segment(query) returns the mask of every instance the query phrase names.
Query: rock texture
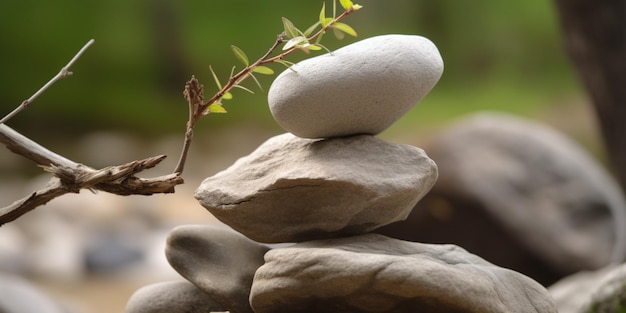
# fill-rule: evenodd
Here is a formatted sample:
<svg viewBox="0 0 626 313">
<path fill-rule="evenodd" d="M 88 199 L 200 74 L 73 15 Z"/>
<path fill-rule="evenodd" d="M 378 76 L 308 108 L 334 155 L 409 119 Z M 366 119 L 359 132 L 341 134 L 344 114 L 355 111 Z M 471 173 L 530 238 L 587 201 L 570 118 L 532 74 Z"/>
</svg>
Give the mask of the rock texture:
<svg viewBox="0 0 626 313">
<path fill-rule="evenodd" d="M 228 229 L 212 226 L 188 225 L 175 228 L 168 237 L 166 249 L 166 257 L 174 269 L 204 292 L 223 308 L 227 308 L 232 313 L 253 313 L 248 302 L 249 293 L 255 271 L 263 264 L 263 256 L 269 248 L 248 239 Z"/>
<path fill-rule="evenodd" d="M 268 93 L 268 101 L 271 112 L 278 124 L 286 130 L 298 136 L 308 138 L 322 138 L 360 134 L 378 134 L 389 127 L 422 99 L 433 87 L 443 73 L 443 62 L 435 45 L 428 39 L 420 36 L 406 35 L 386 35 L 366 39 L 344 47 L 329 54 L 311 58 L 298 63 L 290 70 L 286 70 L 275 79 Z"/>
<path fill-rule="evenodd" d="M 249 155 L 238 160 L 233 166 L 203 181 L 195 196 L 214 216 L 248 237 L 261 242 L 292 242 L 364 233 L 386 224 L 404 219 L 419 199 L 430 190 L 437 177 L 437 167 L 421 149 L 407 145 L 391 144 L 367 135 L 318 140 L 303 139 L 290 134 L 283 134 L 270 139 Z"/>
<path fill-rule="evenodd" d="M 562 280 L 550 287 L 549 290 L 555 300 L 560 313 L 623 313 L 626 309 L 626 264 L 622 264 L 608 267 L 595 271 L 577 273 Z"/>
<path fill-rule="evenodd" d="M 557 131 L 539 123 L 505 114 L 481 113 L 461 120 L 442 134 L 435 137 L 425 148 L 440 168 L 439 180 L 425 199 L 421 201 L 406 222 L 396 224 L 380 230 L 383 234 L 411 241 L 456 243 L 496 264 L 520 271 L 546 284 L 571 273 L 603 267 L 611 260 L 623 260 L 626 246 L 625 225 L 616 227 L 616 222 L 624 224 L 626 207 L 619 188 L 602 167 L 578 145 Z"/>
<path fill-rule="evenodd" d="M 173 281 L 154 284 L 146 286 L 136 291 L 131 297 L 125 309 L 125 313 L 177 313 L 181 312 L 190 313 L 196 313 L 219 312 L 228 311 L 224 307 L 212 300 L 209 295 L 188 281 Z"/>
<path fill-rule="evenodd" d="M 266 263 L 256 272 L 250 298 L 255 313 L 276 312 L 473 312 L 479 313 L 490 312 L 557 312 L 548 293 L 542 286 L 525 276 L 513 271 L 498 267 L 454 245 L 431 245 L 401 241 L 374 234 L 369 234 L 355 237 L 315 241 L 297 244 L 293 247 L 270 250 L 265 257 Z"/>
</svg>

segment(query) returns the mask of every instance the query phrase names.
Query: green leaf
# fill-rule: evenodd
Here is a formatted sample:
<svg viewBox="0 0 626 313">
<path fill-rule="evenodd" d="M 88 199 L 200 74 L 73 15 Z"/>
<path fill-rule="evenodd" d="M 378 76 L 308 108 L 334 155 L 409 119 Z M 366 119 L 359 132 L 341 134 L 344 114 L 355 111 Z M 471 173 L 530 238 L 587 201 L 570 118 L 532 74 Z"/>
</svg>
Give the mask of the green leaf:
<svg viewBox="0 0 626 313">
<path fill-rule="evenodd" d="M 357 34 L 355 30 L 350 26 L 344 23 L 338 23 L 340 22 L 333 24 L 333 27 L 347 34 L 352 36 L 357 37 Z"/>
<path fill-rule="evenodd" d="M 255 82 L 261 91 L 265 91 L 264 90 L 262 86 L 254 74 L 250 73 L 250 76 Z"/>
<path fill-rule="evenodd" d="M 326 10 L 325 6 L 325 2 L 323 2 L 323 4 L 319 17 L 319 22 L 321 23 L 322 27 L 325 27 L 327 25 L 327 21 L 325 12 Z"/>
<path fill-rule="evenodd" d="M 212 68 L 213 67 L 209 66 L 210 72 L 211 72 L 214 79 L 219 90 L 223 89 L 222 88 L 222 86 L 216 74 Z"/>
<path fill-rule="evenodd" d="M 232 93 L 228 92 L 226 92 L 222 97 L 222 99 L 227 100 L 231 100 L 233 97 Z"/>
<path fill-rule="evenodd" d="M 297 72 L 291 68 L 295 63 L 289 61 L 283 60 L 276 60 L 273 62 L 281 64 L 286 67 L 286 68 L 291 70 L 295 72 Z"/>
<path fill-rule="evenodd" d="M 256 66 L 258 67 L 254 67 L 252 71 L 256 73 L 262 74 L 265 75 L 273 75 L 274 73 L 274 72 L 271 68 L 264 66 Z"/>
<path fill-rule="evenodd" d="M 282 19 L 284 27 L 285 35 L 286 33 L 287 38 L 293 38 L 297 37 L 301 35 L 301 33 L 295 26 L 291 21 L 284 17 L 282 17 Z"/>
<path fill-rule="evenodd" d="M 241 61 L 245 66 L 249 66 L 249 60 L 246 54 L 238 47 L 234 45 L 231 45 L 231 48 L 237 59 Z"/>
<path fill-rule="evenodd" d="M 337 39 L 342 40 L 345 36 L 345 34 L 336 28 L 333 28 L 333 32 L 335 36 Z"/>
<path fill-rule="evenodd" d="M 252 94 L 253 94 L 255 93 L 251 90 L 247 88 L 240 85 L 233 85 L 233 87 L 239 88 L 248 92 Z"/>
<path fill-rule="evenodd" d="M 210 113 L 227 113 L 227 111 L 218 103 L 214 103 L 208 106 L 207 110 Z"/>
<path fill-rule="evenodd" d="M 345 10 L 350 10 L 353 6 L 353 4 L 351 0 L 339 0 L 341 5 L 344 9 Z"/>
<path fill-rule="evenodd" d="M 317 51 L 322 50 L 322 47 L 318 44 L 312 44 L 307 46 L 307 48 L 310 50 Z"/>
<path fill-rule="evenodd" d="M 284 45 L 283 50 L 288 50 L 296 46 L 301 46 L 309 43 L 307 39 L 303 36 L 298 36 L 291 39 Z"/>
<path fill-rule="evenodd" d="M 303 34 L 305 37 L 309 37 L 316 29 L 320 24 L 320 22 L 318 21 L 307 29 Z"/>
</svg>

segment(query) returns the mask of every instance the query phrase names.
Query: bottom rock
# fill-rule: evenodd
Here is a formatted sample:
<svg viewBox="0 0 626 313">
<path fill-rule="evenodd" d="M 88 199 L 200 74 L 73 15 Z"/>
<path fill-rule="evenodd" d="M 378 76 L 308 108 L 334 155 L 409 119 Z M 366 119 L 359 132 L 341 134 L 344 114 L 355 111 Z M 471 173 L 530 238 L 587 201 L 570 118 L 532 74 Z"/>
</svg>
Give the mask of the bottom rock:
<svg viewBox="0 0 626 313">
<path fill-rule="evenodd" d="M 250 302 L 255 313 L 276 312 L 477 312 L 524 312 L 557 312 L 547 290 L 531 279 L 519 273 L 496 266 L 454 245 L 434 245 L 402 241 L 375 234 L 352 237 L 304 242 L 287 248 L 270 250 L 265 256 L 266 263 L 257 270 L 252 286 Z"/>
</svg>

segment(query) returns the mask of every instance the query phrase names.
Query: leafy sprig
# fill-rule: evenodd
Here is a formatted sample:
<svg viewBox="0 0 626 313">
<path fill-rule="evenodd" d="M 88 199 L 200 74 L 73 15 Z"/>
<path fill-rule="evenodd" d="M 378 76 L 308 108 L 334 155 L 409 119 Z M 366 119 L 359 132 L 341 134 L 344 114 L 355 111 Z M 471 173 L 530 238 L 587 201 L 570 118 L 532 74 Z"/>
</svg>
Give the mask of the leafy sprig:
<svg viewBox="0 0 626 313">
<path fill-rule="evenodd" d="M 283 16 L 282 20 L 284 29 L 267 52 L 253 63 L 241 48 L 232 45 L 231 49 L 235 57 L 245 66 L 235 74 L 236 67 L 232 68 L 230 77 L 223 86 L 212 67 L 209 68 L 219 90 L 208 100 L 204 100 L 203 87 L 194 76 L 186 83 L 183 94 L 189 105 L 189 115 L 183 148 L 180 158 L 174 172 L 180 175 L 184 168 L 185 162 L 192 139 L 194 126 L 203 116 L 213 113 L 226 113 L 222 101 L 234 98 L 230 90 L 238 88 L 254 94 L 254 92 L 240 84 L 248 78 L 252 78 L 261 89 L 263 88 L 254 74 L 273 75 L 274 71 L 266 65 L 272 63 L 278 63 L 290 68 L 294 63 L 284 59 L 296 51 L 302 51 L 308 54 L 312 51 L 325 50 L 331 52 L 320 43 L 323 36 L 328 30 L 332 30 L 337 39 L 343 39 L 346 34 L 357 37 L 357 32 L 350 26 L 342 22 L 348 15 L 362 9 L 361 5 L 355 4 L 350 0 L 338 0 L 344 11 L 337 16 L 337 1 L 333 0 L 333 12 L 332 17 L 327 17 L 326 4 L 323 2 L 318 21 L 306 29 L 304 32 L 297 28 L 294 23 Z M 283 43 L 282 53 L 274 55 L 275 50 Z"/>
</svg>

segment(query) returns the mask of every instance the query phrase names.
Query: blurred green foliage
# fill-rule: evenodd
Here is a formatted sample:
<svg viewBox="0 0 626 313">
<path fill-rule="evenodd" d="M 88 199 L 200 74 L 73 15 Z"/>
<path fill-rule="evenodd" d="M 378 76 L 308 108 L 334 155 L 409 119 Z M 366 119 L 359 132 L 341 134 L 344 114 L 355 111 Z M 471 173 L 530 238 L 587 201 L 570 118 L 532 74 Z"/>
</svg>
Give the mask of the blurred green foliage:
<svg viewBox="0 0 626 313">
<path fill-rule="evenodd" d="M 1 115 L 6 114 L 51 78 L 91 37 L 97 41 L 72 69 L 74 76 L 58 83 L 9 124 L 26 134 L 74 134 L 96 129 L 111 129 L 156 135 L 174 131 L 183 134 L 187 115 L 187 105 L 182 96 L 183 85 L 194 73 L 205 86 L 205 95 L 215 92 L 209 68 L 211 64 L 221 79 L 226 79 L 233 65 L 239 65 L 230 48 L 232 43 L 243 49 L 252 60 L 265 52 L 282 29 L 282 15 L 304 29 L 316 21 L 322 2 L 277 0 L 256 1 L 166 0 L 61 0 L 57 1 L 3 0 L 0 4 L 0 69 Z M 326 46 L 333 49 L 367 37 L 392 33 L 416 34 L 428 37 L 439 47 L 446 66 L 441 82 L 406 119 L 404 123 L 432 124 L 463 113 L 484 109 L 495 109 L 528 114 L 570 95 L 580 93 L 564 53 L 554 10 L 550 1 L 448 0 L 361 0 L 364 9 L 345 20 L 359 32 L 359 38 L 348 37 L 340 42 L 330 36 L 323 41 Z M 212 129 L 225 124 L 254 123 L 276 128 L 266 107 L 266 93 L 258 91 L 254 96 L 238 89 L 235 99 L 225 104 L 230 114 L 212 116 L 202 121 L 198 129 Z M 274 77 L 263 78 L 261 82 L 267 91 Z M 251 89 L 258 90 L 251 81 L 247 83 Z M 274 70 L 283 71 L 282 66 L 276 65 Z M 301 54 L 292 61 L 306 57 Z"/>
</svg>

